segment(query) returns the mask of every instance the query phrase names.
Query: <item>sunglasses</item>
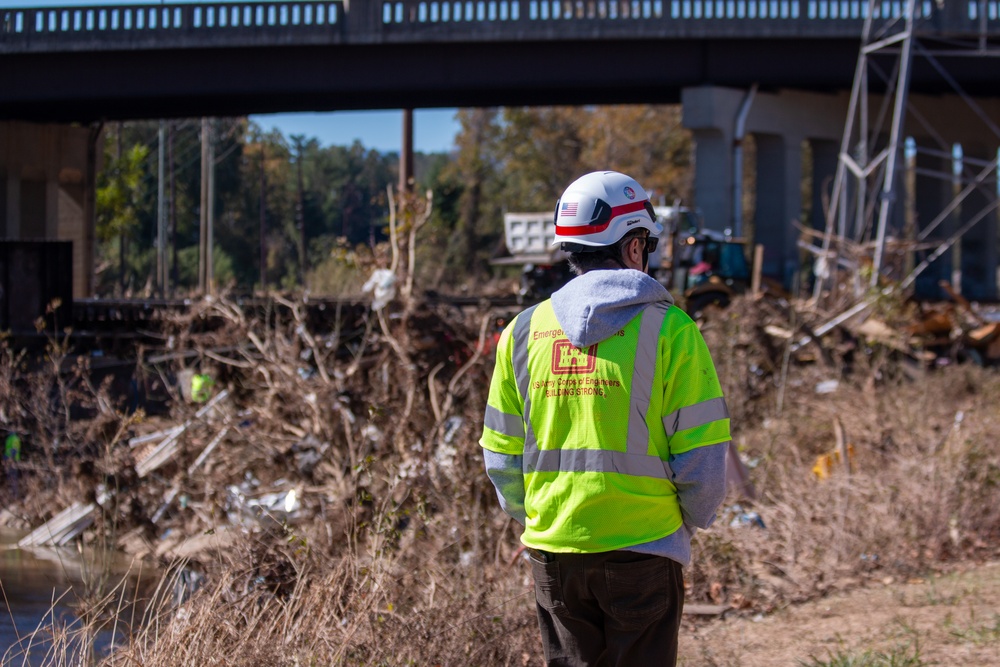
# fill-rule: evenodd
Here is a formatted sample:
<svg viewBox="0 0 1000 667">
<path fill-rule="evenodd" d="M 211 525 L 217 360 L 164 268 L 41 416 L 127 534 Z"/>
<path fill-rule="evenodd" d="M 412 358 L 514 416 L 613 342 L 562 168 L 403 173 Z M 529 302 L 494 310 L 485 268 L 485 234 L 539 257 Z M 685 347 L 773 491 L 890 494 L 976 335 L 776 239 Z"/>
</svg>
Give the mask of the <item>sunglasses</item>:
<svg viewBox="0 0 1000 667">
<path fill-rule="evenodd" d="M 645 252 L 650 253 L 654 252 L 658 245 L 659 238 L 647 235 L 647 236 L 641 238 L 640 240 L 644 241 L 645 247 Z"/>
</svg>

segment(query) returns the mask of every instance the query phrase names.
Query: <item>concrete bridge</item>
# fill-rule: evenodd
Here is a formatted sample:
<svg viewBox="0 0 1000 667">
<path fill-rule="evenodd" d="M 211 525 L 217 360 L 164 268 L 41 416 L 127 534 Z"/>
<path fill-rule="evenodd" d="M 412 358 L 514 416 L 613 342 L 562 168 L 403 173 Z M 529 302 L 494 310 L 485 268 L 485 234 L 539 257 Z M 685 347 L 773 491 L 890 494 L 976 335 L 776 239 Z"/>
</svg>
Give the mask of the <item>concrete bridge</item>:
<svg viewBox="0 0 1000 667">
<path fill-rule="evenodd" d="M 869 5 L 865 0 L 356 0 L 350 3 L 317 1 L 174 4 L 148 6 L 0 10 L 0 118 L 61 121 L 236 115 L 295 110 L 678 102 L 683 87 L 707 85 L 833 91 L 850 88 Z M 999 2 L 921 0 L 915 5 L 921 29 L 944 36 L 969 34 L 1000 35 Z M 969 94 L 992 94 L 997 78 L 990 62 L 966 58 L 956 76 Z M 871 19 L 887 37 L 901 29 L 904 0 L 876 1 Z M 913 89 L 935 94 L 948 88 L 930 67 L 918 67 L 912 74 Z"/>
<path fill-rule="evenodd" d="M 748 87 L 760 90 L 743 121 L 758 147 L 757 239 L 767 245 L 766 271 L 787 281 L 799 260 L 789 222 L 801 218 L 802 145 L 812 146 L 815 215 L 823 188 L 834 168 L 865 22 L 871 20 L 874 35 L 890 40 L 903 29 L 906 1 L 820 0 L 363 0 L 301 2 L 215 2 L 114 7 L 35 8 L 0 10 L 0 120 L 12 121 L 0 135 L 0 209 L 8 237 L 41 236 L 72 226 L 60 209 L 67 184 L 84 183 L 81 211 L 87 218 L 87 184 L 96 166 L 96 154 L 80 159 L 87 129 L 53 128 L 45 139 L 31 139 L 16 121 L 65 123 L 101 120 L 248 114 L 280 111 L 521 105 L 684 102 L 684 124 L 694 131 L 697 144 L 695 199 L 712 227 L 729 227 L 736 214 L 733 198 L 735 122 Z M 981 117 L 960 125 L 947 115 L 960 103 L 953 90 L 983 101 L 993 122 L 1000 126 L 993 99 L 1000 75 L 994 59 L 958 47 L 936 59 L 950 74 L 950 81 L 931 63 L 914 60 L 909 88 L 922 96 L 926 114 L 947 118 L 945 130 L 933 132 L 934 143 L 961 142 L 979 156 L 994 154 L 1000 138 L 984 131 Z M 1000 0 L 918 0 L 914 17 L 919 34 L 938 40 L 974 40 L 985 54 L 1000 34 Z M 922 200 L 927 211 L 942 206 L 943 190 Z M 90 231 L 81 219 L 79 225 L 85 262 Z M 35 141 L 66 147 L 35 151 Z M 996 273 L 996 250 L 983 271 Z M 981 296 L 996 296 L 995 277 Z M 911 126 L 912 136 L 930 136 L 925 128 Z"/>
</svg>

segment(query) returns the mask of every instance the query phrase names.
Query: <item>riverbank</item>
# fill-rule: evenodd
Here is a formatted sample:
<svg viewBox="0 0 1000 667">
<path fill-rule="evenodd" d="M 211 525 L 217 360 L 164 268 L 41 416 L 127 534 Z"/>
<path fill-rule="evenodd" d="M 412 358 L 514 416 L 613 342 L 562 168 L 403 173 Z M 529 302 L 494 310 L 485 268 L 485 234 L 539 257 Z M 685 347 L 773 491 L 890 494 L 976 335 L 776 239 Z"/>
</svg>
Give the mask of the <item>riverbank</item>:
<svg viewBox="0 0 1000 667">
<path fill-rule="evenodd" d="M 84 663 L 92 663 L 111 652 L 113 646 L 126 643 L 135 623 L 142 615 L 141 606 L 135 606 L 158 576 L 152 564 L 136 561 L 117 551 L 102 551 L 91 549 L 41 547 L 22 549 L 16 545 L 23 532 L 0 528 L 0 599 L 4 600 L 0 625 L 0 664 L 33 666 L 52 665 L 51 652 L 88 656 Z M 99 608 L 107 608 L 108 598 L 117 600 L 112 613 L 99 618 L 93 614 Z"/>
</svg>

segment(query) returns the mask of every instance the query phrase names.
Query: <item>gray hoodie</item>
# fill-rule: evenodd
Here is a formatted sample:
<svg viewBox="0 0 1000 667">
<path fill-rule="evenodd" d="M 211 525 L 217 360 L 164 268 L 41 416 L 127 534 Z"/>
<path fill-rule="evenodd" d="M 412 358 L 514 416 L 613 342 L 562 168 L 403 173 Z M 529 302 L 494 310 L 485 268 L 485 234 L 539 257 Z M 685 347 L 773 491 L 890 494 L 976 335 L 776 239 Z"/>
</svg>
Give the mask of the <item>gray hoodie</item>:
<svg viewBox="0 0 1000 667">
<path fill-rule="evenodd" d="M 660 301 L 673 302 L 673 298 L 663 286 L 645 273 L 631 269 L 591 270 L 574 279 L 552 295 L 551 301 L 556 318 L 571 343 L 577 347 L 586 347 L 604 340 L 621 329 L 649 304 Z M 680 503 L 684 524 L 681 530 L 655 541 L 630 547 L 625 550 L 668 557 L 686 566 L 691 561 L 690 540 L 696 528 L 707 528 L 715 520 L 715 511 L 725 497 L 725 470 L 728 442 L 695 449 L 672 457 L 669 462 Z M 484 450 L 486 470 L 497 491 L 501 506 L 508 514 L 523 524 L 525 520 L 522 457 Z"/>
</svg>

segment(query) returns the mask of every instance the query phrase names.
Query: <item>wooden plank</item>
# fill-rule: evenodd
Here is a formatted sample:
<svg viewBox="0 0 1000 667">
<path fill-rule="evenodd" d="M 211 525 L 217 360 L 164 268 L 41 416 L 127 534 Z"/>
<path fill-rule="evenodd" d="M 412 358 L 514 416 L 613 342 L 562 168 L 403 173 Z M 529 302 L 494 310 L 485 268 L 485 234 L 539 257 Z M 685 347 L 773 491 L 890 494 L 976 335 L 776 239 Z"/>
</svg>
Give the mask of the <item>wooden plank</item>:
<svg viewBox="0 0 1000 667">
<path fill-rule="evenodd" d="M 74 539 L 93 523 L 93 514 L 96 509 L 96 505 L 92 503 L 84 504 L 76 502 L 24 537 L 18 542 L 18 546 L 23 548 L 27 547 L 48 545 L 63 546 Z"/>
<path fill-rule="evenodd" d="M 967 337 L 977 346 L 986 344 L 1000 332 L 1000 322 L 997 322 L 984 325 L 973 330 L 968 333 Z"/>
<path fill-rule="evenodd" d="M 764 248 L 763 244 L 756 244 L 754 247 L 753 264 L 752 269 L 751 292 L 752 296 L 756 297 L 760 293 L 761 276 Z"/>
<path fill-rule="evenodd" d="M 129 439 L 128 443 L 131 448 L 134 448 L 140 445 L 174 435 L 180 431 L 183 427 L 181 426 L 175 426 L 168 429 L 159 431 L 136 437 Z"/>
</svg>

